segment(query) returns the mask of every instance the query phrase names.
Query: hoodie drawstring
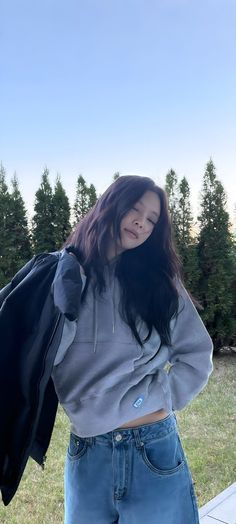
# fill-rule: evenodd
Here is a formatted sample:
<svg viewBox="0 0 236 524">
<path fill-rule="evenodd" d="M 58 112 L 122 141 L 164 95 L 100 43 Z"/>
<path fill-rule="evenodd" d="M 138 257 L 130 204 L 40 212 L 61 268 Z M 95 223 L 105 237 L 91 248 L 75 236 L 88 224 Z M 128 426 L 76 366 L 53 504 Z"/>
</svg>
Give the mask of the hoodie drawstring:
<svg viewBox="0 0 236 524">
<path fill-rule="evenodd" d="M 112 332 L 114 335 L 115 331 L 115 306 L 114 301 L 115 303 L 114 294 L 115 280 L 114 275 L 114 271 L 111 272 L 113 273 L 109 272 L 110 289 L 110 293 L 112 306 Z"/>
<path fill-rule="evenodd" d="M 115 301 L 114 295 L 115 293 L 115 284 L 114 271 L 110 272 L 110 270 L 108 274 L 109 282 L 109 287 L 111 304 L 112 324 L 112 332 L 114 335 L 115 331 L 116 322 Z M 97 294 L 95 290 L 93 290 L 93 317 L 94 321 L 93 330 L 93 337 L 94 341 L 93 348 L 94 354 L 96 351 L 97 346 L 98 330 L 98 314 L 97 307 L 98 309 L 97 299 Z"/>
<path fill-rule="evenodd" d="M 93 309 L 94 327 L 94 349 L 93 347 L 94 353 L 96 352 L 97 340 L 98 327 L 97 316 L 97 305 L 96 294 L 94 290 L 93 293 L 94 297 L 93 304 Z"/>
</svg>

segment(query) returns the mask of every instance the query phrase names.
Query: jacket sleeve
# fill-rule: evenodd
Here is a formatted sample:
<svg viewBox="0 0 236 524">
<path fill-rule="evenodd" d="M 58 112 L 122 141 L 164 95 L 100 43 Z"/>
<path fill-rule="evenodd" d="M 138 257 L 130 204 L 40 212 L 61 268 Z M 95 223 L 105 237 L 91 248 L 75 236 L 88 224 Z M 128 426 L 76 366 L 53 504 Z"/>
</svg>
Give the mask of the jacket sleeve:
<svg viewBox="0 0 236 524">
<path fill-rule="evenodd" d="M 213 346 L 212 341 L 200 317 L 187 292 L 183 285 L 179 282 L 178 286 L 179 296 L 179 307 L 177 316 L 171 322 L 172 326 L 172 344 L 169 350 L 169 383 L 171 392 L 172 406 L 172 410 L 179 410 L 183 408 L 204 388 L 213 369 L 212 357 L 213 351 Z"/>
</svg>

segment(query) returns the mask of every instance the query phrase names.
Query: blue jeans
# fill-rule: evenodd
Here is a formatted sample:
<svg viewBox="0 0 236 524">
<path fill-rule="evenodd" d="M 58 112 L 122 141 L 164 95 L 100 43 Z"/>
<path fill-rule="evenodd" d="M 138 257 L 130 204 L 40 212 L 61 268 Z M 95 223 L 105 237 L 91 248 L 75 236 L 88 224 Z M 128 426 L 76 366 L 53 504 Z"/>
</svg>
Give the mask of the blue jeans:
<svg viewBox="0 0 236 524">
<path fill-rule="evenodd" d="M 178 433 L 175 414 L 171 413 L 165 419 L 133 428 L 118 429 L 95 437 L 82 438 L 71 434 L 65 468 L 65 524 L 199 524 L 197 504 L 191 475 Z"/>
</svg>

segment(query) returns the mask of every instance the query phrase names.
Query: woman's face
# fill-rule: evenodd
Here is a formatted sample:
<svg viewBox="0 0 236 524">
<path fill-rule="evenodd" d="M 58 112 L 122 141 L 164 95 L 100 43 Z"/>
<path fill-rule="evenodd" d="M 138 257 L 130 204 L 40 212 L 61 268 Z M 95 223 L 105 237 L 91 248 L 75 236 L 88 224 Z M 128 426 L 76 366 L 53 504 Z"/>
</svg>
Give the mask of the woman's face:
<svg viewBox="0 0 236 524">
<path fill-rule="evenodd" d="M 143 195 L 126 214 L 121 221 L 120 228 L 120 238 L 117 243 L 116 250 L 115 249 L 117 255 L 128 249 L 132 249 L 137 247 L 145 242 L 151 234 L 159 218 L 161 210 L 160 199 L 158 195 L 151 191 L 146 191 Z"/>
</svg>

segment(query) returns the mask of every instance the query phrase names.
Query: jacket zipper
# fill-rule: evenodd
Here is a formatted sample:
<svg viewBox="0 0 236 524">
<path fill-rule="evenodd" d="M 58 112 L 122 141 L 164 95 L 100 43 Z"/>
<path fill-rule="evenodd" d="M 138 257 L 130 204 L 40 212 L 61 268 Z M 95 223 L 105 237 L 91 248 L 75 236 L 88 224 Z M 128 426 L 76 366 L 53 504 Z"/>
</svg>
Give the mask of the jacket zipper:
<svg viewBox="0 0 236 524">
<path fill-rule="evenodd" d="M 45 367 L 45 362 L 48 351 L 49 348 L 55 335 L 59 322 L 59 321 L 61 317 L 61 313 L 59 313 L 57 317 L 53 331 L 53 332 L 48 343 L 46 351 L 44 355 L 43 367 L 43 371 L 41 375 L 40 379 L 38 383 L 38 398 L 39 396 L 39 386 L 44 373 Z M 42 463 L 40 465 L 43 471 L 45 469 L 45 465 L 47 457 L 45 454 L 43 457 Z"/>
<path fill-rule="evenodd" d="M 44 355 L 43 366 L 43 370 L 39 380 L 37 389 L 38 399 L 39 397 L 39 386 L 44 373 L 45 367 L 45 362 L 48 351 L 49 348 L 55 335 L 59 322 L 59 321 L 61 317 L 61 313 L 59 313 L 57 317 L 53 331 L 47 346 L 47 348 Z M 43 471 L 45 467 L 46 458 L 47 458 L 45 454 L 43 457 L 43 459 L 41 464 L 39 464 L 42 469 Z M 23 457 L 27 449 L 28 445 L 26 446 L 25 447 L 22 455 Z M 30 430 L 33 427 L 34 423 L 33 424 L 32 422 Z M 36 408 L 36 413 L 37 411 L 37 406 Z"/>
</svg>

